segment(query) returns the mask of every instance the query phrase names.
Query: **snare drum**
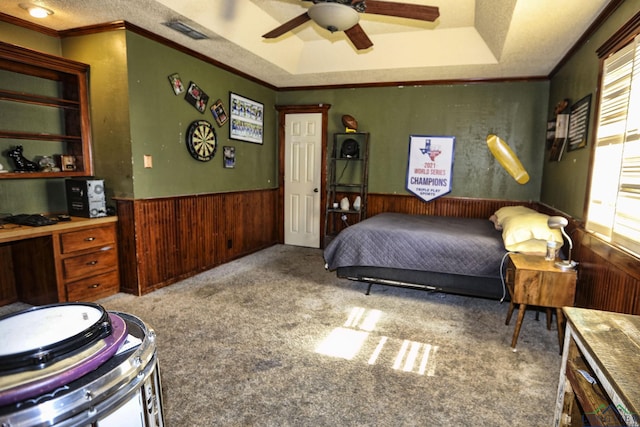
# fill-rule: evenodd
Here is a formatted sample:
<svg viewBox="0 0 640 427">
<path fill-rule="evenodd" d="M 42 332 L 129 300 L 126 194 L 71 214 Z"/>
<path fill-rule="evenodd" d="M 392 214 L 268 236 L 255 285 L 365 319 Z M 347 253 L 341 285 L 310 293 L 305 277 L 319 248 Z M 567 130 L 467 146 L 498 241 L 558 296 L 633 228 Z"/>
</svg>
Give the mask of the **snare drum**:
<svg viewBox="0 0 640 427">
<path fill-rule="evenodd" d="M 155 334 L 143 321 L 129 314 L 108 311 L 107 315 L 110 325 L 110 332 L 108 336 L 91 340 L 80 349 L 51 358 L 57 360 L 52 363 L 43 363 L 37 356 L 25 357 L 25 345 L 12 343 L 12 351 L 20 354 L 20 360 L 37 360 L 36 368 L 16 368 L 13 360 L 10 374 L 4 375 L 0 371 L 0 398 L 9 403 L 0 403 L 0 425 L 9 427 L 36 426 L 94 426 L 103 427 L 118 426 L 163 427 L 163 421 L 160 376 L 156 357 Z M 57 315 L 65 311 L 59 307 L 72 307 L 69 311 L 76 311 L 80 305 L 94 318 L 99 315 L 91 310 L 101 306 L 81 304 L 55 304 L 55 315 L 51 312 L 44 316 L 51 325 L 50 330 L 58 330 L 57 321 L 65 325 L 60 328 L 78 329 L 59 319 Z M 0 319 L 0 336 L 4 344 L 4 321 L 10 322 L 9 331 L 19 322 L 5 318 Z M 22 312 L 15 315 L 24 319 L 35 315 Z M 45 306 L 37 309 L 48 311 L 54 307 Z M 58 344 L 52 337 L 46 345 Z M 8 352 L 3 350 L 1 356 L 6 357 Z"/>
<path fill-rule="evenodd" d="M 126 335 L 124 321 L 112 318 L 100 305 L 88 303 L 69 303 L 37 307 L 0 318 L 0 340 L 3 344 L 0 350 L 0 407 L 51 391 L 82 376 L 96 368 L 114 355 Z"/>
</svg>

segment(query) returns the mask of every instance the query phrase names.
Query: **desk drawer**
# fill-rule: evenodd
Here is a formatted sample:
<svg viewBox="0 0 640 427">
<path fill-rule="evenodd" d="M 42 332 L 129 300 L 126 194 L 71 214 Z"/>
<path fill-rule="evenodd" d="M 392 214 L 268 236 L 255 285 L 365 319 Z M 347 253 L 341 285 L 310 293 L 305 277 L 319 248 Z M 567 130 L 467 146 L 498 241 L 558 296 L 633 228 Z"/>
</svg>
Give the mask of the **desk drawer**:
<svg viewBox="0 0 640 427">
<path fill-rule="evenodd" d="M 64 279 L 68 281 L 98 274 L 111 269 L 116 269 L 117 263 L 117 253 L 114 247 L 111 248 L 69 258 L 63 260 L 63 269 Z"/>
<path fill-rule="evenodd" d="M 62 253 L 70 253 L 86 249 L 116 244 L 116 237 L 115 228 L 111 226 L 99 227 L 72 232 L 61 234 L 61 241 Z"/>
<path fill-rule="evenodd" d="M 119 282 L 118 271 L 116 270 L 107 273 L 83 279 L 66 284 L 67 296 L 68 301 L 93 301 L 119 292 Z"/>
</svg>

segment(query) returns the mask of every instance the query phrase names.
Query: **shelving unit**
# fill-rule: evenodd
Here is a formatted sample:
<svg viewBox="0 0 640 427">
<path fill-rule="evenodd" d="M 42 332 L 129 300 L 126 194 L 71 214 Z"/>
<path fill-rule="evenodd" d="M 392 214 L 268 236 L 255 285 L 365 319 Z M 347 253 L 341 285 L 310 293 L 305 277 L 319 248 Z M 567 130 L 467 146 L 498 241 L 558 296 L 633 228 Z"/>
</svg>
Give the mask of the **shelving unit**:
<svg viewBox="0 0 640 427">
<path fill-rule="evenodd" d="M 325 220 L 325 246 L 343 229 L 349 225 L 360 221 L 366 218 L 367 207 L 368 179 L 369 133 L 360 132 L 334 133 L 327 182 L 327 200 Z M 358 150 L 357 155 L 348 156 L 341 152 L 346 140 L 356 141 Z M 341 209 L 340 202 L 346 196 L 349 201 L 349 209 Z M 354 209 L 354 200 L 359 196 L 361 201 L 358 209 Z M 334 207 L 334 203 L 338 203 L 338 208 Z"/>
<path fill-rule="evenodd" d="M 71 155 L 76 158 L 76 169 L 57 172 L 12 172 L 0 173 L 0 179 L 33 178 L 56 178 L 93 175 L 91 147 L 91 128 L 89 114 L 88 91 L 88 65 L 58 57 L 0 42 L 0 108 L 4 111 L 0 120 L 0 151 L 3 155 L 2 162 L 7 170 L 12 170 L 14 165 L 6 155 L 6 151 L 18 145 L 23 145 L 26 159 L 37 161 L 37 156 Z"/>
<path fill-rule="evenodd" d="M 640 364 L 636 358 L 640 326 L 640 317 L 631 315 L 572 307 L 565 307 L 564 311 L 567 319 L 567 324 L 555 412 L 554 426 L 636 426 L 640 425 L 640 388 L 637 379 L 640 374 Z"/>
</svg>

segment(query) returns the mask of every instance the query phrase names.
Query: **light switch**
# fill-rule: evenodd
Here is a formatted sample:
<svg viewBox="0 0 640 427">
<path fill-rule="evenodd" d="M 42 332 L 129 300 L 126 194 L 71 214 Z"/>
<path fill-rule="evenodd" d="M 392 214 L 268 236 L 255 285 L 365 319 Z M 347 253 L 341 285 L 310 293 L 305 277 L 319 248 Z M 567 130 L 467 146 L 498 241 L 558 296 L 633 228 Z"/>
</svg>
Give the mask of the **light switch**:
<svg viewBox="0 0 640 427">
<path fill-rule="evenodd" d="M 152 162 L 152 156 L 150 155 L 144 155 L 144 168 L 151 168 L 153 167 Z"/>
</svg>

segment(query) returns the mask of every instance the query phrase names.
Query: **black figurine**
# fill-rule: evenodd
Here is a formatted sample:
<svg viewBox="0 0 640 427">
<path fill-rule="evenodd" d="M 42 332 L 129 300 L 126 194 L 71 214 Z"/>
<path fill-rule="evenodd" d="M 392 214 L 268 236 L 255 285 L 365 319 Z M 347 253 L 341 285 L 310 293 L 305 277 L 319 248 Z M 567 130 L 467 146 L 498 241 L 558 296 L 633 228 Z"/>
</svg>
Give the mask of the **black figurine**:
<svg viewBox="0 0 640 427">
<path fill-rule="evenodd" d="M 15 166 L 15 172 L 32 172 L 39 171 L 39 165 L 35 162 L 31 161 L 27 159 L 23 156 L 23 146 L 19 145 L 14 148 L 8 151 L 8 156 L 13 159 Z"/>
</svg>

